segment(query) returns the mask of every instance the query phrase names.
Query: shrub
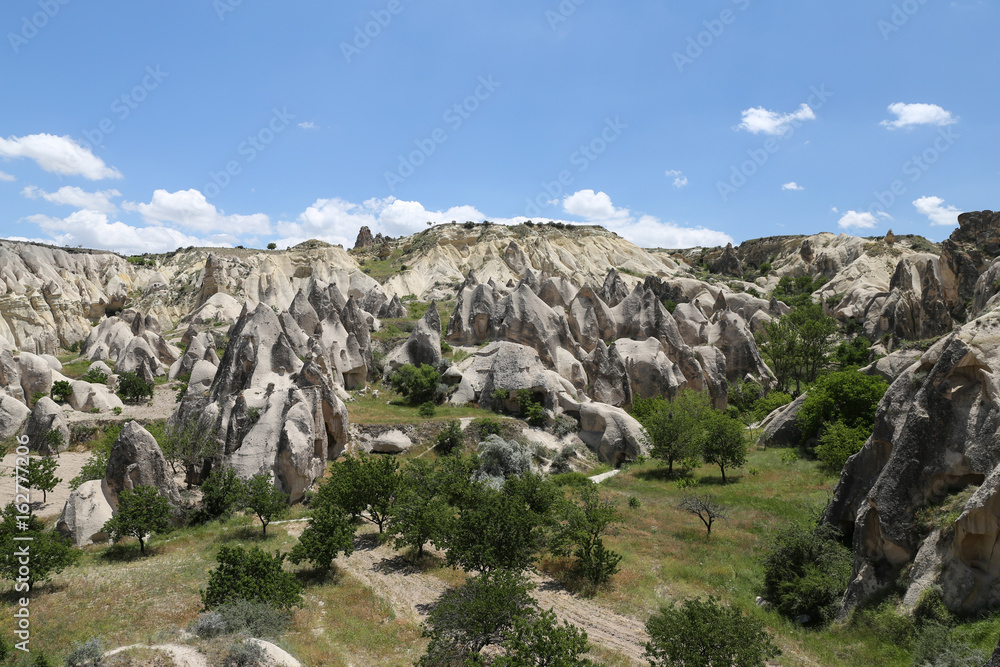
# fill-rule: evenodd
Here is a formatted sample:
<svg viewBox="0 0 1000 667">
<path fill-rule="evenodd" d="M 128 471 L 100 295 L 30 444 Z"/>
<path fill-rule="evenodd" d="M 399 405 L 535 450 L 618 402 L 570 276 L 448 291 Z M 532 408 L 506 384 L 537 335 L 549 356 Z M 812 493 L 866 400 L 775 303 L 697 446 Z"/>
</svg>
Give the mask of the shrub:
<svg viewBox="0 0 1000 667">
<path fill-rule="evenodd" d="M 622 556 L 605 548 L 602 537 L 612 525 L 620 522 L 620 517 L 614 503 L 609 499 L 601 499 L 595 484 L 589 484 L 576 487 L 575 491 L 579 504 L 571 502 L 564 505 L 564 522 L 557 531 L 551 550 L 557 555 L 573 554 L 576 559 L 575 571 L 594 587 L 607 582 L 618 572 Z"/>
<path fill-rule="evenodd" d="M 412 405 L 418 405 L 428 402 L 433 402 L 440 379 L 440 374 L 431 366 L 425 364 L 418 367 L 408 364 L 400 367 L 390 378 L 390 384 Z"/>
<path fill-rule="evenodd" d="M 130 371 L 119 374 L 119 388 L 117 393 L 122 400 L 127 403 L 136 403 L 140 402 L 146 398 L 152 398 L 153 394 L 154 384 L 147 382 L 136 373 Z"/>
<path fill-rule="evenodd" d="M 866 429 L 870 433 L 874 423 L 876 408 L 888 388 L 888 384 L 881 378 L 851 370 L 831 373 L 821 378 L 809 393 L 796 420 L 802 432 L 803 444 L 820 434 L 824 425 L 840 421 L 852 429 Z"/>
<path fill-rule="evenodd" d="M 575 456 L 576 452 L 575 448 L 571 445 L 564 446 L 553 460 L 550 467 L 550 472 L 556 474 L 563 474 L 572 472 L 571 459 Z"/>
<path fill-rule="evenodd" d="M 202 613 L 193 621 L 189 625 L 189 631 L 200 638 L 209 639 L 222 635 L 227 634 L 228 630 L 226 622 L 218 611 L 208 611 Z"/>
<path fill-rule="evenodd" d="M 689 599 L 677 608 L 663 607 L 647 621 L 646 627 L 651 639 L 645 646 L 647 659 L 655 667 L 677 665 L 703 666 L 730 665 L 741 667 L 764 667 L 766 661 L 781 654 L 760 620 L 743 615 L 739 610 L 723 606 L 715 596 L 707 600 Z"/>
<path fill-rule="evenodd" d="M 241 639 L 230 646 L 226 656 L 222 663 L 222 667 L 264 667 L 274 664 L 261 645 L 255 642 Z"/>
<path fill-rule="evenodd" d="M 262 639 L 278 637 L 291 624 L 291 613 L 286 610 L 281 610 L 268 603 L 237 598 L 229 601 L 220 606 L 213 612 L 207 613 L 217 613 L 223 622 L 229 634 L 244 634 Z"/>
<path fill-rule="evenodd" d="M 80 378 L 82 381 L 94 384 L 103 385 L 107 383 L 108 375 L 97 368 L 90 370 Z"/>
<path fill-rule="evenodd" d="M 948 627 L 935 623 L 928 623 L 917 637 L 914 643 L 911 664 L 915 667 L 980 667 L 990 658 L 987 653 L 973 648 L 955 638 L 952 632 Z"/>
<path fill-rule="evenodd" d="M 787 393 L 776 391 L 772 391 L 766 396 L 756 401 L 752 408 L 752 414 L 755 421 L 759 422 L 768 416 L 771 412 L 792 402 L 792 397 Z"/>
<path fill-rule="evenodd" d="M 436 412 L 435 405 L 432 401 L 428 401 L 423 403 L 419 405 L 418 412 L 419 416 L 428 418 L 434 416 Z"/>
<path fill-rule="evenodd" d="M 69 486 L 71 490 L 76 490 L 79 486 L 88 481 L 104 479 L 111 448 L 117 439 L 121 429 L 121 424 L 112 424 L 103 432 L 102 436 L 92 449 L 91 455 L 82 468 L 79 475 L 70 480 Z"/>
<path fill-rule="evenodd" d="M 851 428 L 841 421 L 837 421 L 827 426 L 820 437 L 820 444 L 816 446 L 815 451 L 818 458 L 831 470 L 837 472 L 841 471 L 849 457 L 861 450 L 871 431 L 871 427 L 863 425 L 857 428 Z"/>
<path fill-rule="evenodd" d="M 482 417 L 474 420 L 470 425 L 470 430 L 479 440 L 484 439 L 491 435 L 496 435 L 498 436 L 502 434 L 503 426 L 502 422 L 498 419 L 490 417 Z"/>
<path fill-rule="evenodd" d="M 494 488 L 499 488 L 507 478 L 524 474 L 532 470 L 532 458 L 531 453 L 527 448 L 517 442 L 505 440 L 499 436 L 491 435 L 478 444 L 479 461 L 480 465 L 474 476 L 474 480 L 483 482 Z"/>
<path fill-rule="evenodd" d="M 434 447 L 438 452 L 446 455 L 461 449 L 464 443 L 464 435 L 462 430 L 460 421 L 453 419 L 441 433 L 436 437 Z"/>
<path fill-rule="evenodd" d="M 138 539 L 141 553 L 145 555 L 145 541 L 150 534 L 168 532 L 171 527 L 170 521 L 171 509 L 169 502 L 153 486 L 138 486 L 131 489 L 124 489 L 119 493 L 118 512 L 104 524 L 103 530 L 109 534 L 115 543 L 126 537 L 134 537 Z"/>
<path fill-rule="evenodd" d="M 919 628 L 927 624 L 950 625 L 954 622 L 954 617 L 943 601 L 940 587 L 935 585 L 922 591 L 913 610 L 913 619 Z"/>
<path fill-rule="evenodd" d="M 550 476 L 549 480 L 557 486 L 564 487 L 572 487 L 592 484 L 587 476 L 580 472 L 567 472 L 555 474 Z"/>
<path fill-rule="evenodd" d="M 223 545 L 217 556 L 218 567 L 210 573 L 207 589 L 200 593 L 206 611 L 238 599 L 268 603 L 280 609 L 288 609 L 302 603 L 301 586 L 294 574 L 284 571 L 282 566 L 286 556 L 277 551 L 273 557 L 256 547 L 246 550 L 238 546 L 231 547 Z"/>
<path fill-rule="evenodd" d="M 122 414 L 122 408 L 119 406 L 115 406 L 113 409 L 113 414 L 117 416 Z"/>
<path fill-rule="evenodd" d="M 69 382 L 64 380 L 61 380 L 54 382 L 50 394 L 52 399 L 57 403 L 66 403 L 73 394 L 72 388 Z"/>
<path fill-rule="evenodd" d="M 66 661 L 67 667 L 82 667 L 86 665 L 93 667 L 101 664 L 104 652 L 103 643 L 99 638 L 93 638 L 82 643 L 74 643 L 73 647 L 67 656 Z"/>
<path fill-rule="evenodd" d="M 271 474 L 267 472 L 262 472 L 253 476 L 244 486 L 244 492 L 241 499 L 243 505 L 257 515 L 262 525 L 262 536 L 266 538 L 266 527 L 274 518 L 284 515 L 289 505 L 289 496 L 277 489 L 271 479 Z"/>
<path fill-rule="evenodd" d="M 635 496 L 629 496 L 628 501 L 628 505 L 630 509 L 636 509 L 640 508 L 641 504 L 640 500 Z"/>
<path fill-rule="evenodd" d="M 334 488 L 325 483 L 318 490 L 311 503 L 312 513 L 307 526 L 289 555 L 289 560 L 296 564 L 306 561 L 310 562 L 314 568 L 321 570 L 329 570 L 338 553 L 342 552 L 348 557 L 353 551 L 356 528 L 349 514 L 335 502 Z"/>
<path fill-rule="evenodd" d="M 822 623 L 833 620 L 852 571 L 853 554 L 836 540 L 837 534 L 830 526 L 812 528 L 801 525 L 792 525 L 778 532 L 771 541 L 764 556 L 764 597 L 770 601 L 780 613 L 791 619 L 804 615 L 809 616 L 812 622 Z"/>
<path fill-rule="evenodd" d="M 201 486 L 204 508 L 208 518 L 228 518 L 237 509 L 241 507 L 245 491 L 244 484 L 233 469 L 229 468 L 213 470 Z"/>
<path fill-rule="evenodd" d="M 29 511 L 26 521 L 12 502 L 4 509 L 0 529 L 0 578 L 14 582 L 26 582 L 32 590 L 38 582 L 48 581 L 52 575 L 62 571 L 76 562 L 81 555 L 81 551 L 73 548 L 69 539 L 54 531 L 46 531 L 43 523 Z M 14 551 L 25 543 L 14 539 L 30 537 L 30 550 L 31 566 L 26 578 L 21 570 L 21 564 Z"/>
<path fill-rule="evenodd" d="M 278 245 L 274 242 L 272 242 L 267 244 L 267 249 L 270 250 L 276 250 Z"/>
</svg>

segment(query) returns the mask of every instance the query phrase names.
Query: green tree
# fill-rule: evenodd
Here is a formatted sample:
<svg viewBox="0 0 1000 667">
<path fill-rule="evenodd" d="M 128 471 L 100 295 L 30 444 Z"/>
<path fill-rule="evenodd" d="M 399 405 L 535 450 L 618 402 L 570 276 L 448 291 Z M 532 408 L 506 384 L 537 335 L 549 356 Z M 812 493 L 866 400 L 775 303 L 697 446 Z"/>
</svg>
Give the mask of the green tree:
<svg viewBox="0 0 1000 667">
<path fill-rule="evenodd" d="M 595 663 L 581 656 L 589 651 L 588 637 L 585 631 L 567 622 L 559 623 L 552 609 L 534 615 L 526 614 L 516 617 L 513 626 L 507 633 L 500 645 L 504 653 L 493 662 L 494 667 L 591 667 Z"/>
<path fill-rule="evenodd" d="M 165 458 L 171 465 L 175 475 L 177 464 L 181 464 L 185 471 L 188 490 L 192 487 L 192 481 L 206 459 L 215 455 L 218 448 L 214 438 L 213 429 L 206 429 L 199 426 L 199 420 L 195 418 L 179 424 L 167 424 L 158 443 Z"/>
<path fill-rule="evenodd" d="M 26 584 L 29 590 L 34 588 L 37 583 L 47 581 L 54 575 L 76 563 L 82 552 L 72 547 L 71 540 L 53 531 L 46 531 L 43 523 L 29 509 L 26 514 L 19 512 L 17 507 L 12 503 L 4 509 L 0 526 L 0 578 L 15 582 L 15 590 L 21 593 L 26 593 L 19 586 Z M 21 551 L 29 544 L 30 567 L 26 576 L 21 572 Z M 16 540 L 15 538 L 31 537 L 30 542 L 25 540 Z"/>
<path fill-rule="evenodd" d="M 262 524 L 262 537 L 266 537 L 266 526 L 275 518 L 282 516 L 287 512 L 289 504 L 289 498 L 287 494 L 278 490 L 272 481 L 270 473 L 262 472 L 253 476 L 246 484 L 242 500 L 242 504 L 256 515 Z"/>
<path fill-rule="evenodd" d="M 762 328 L 756 335 L 757 345 L 762 356 L 767 363 L 776 378 L 776 389 L 781 392 L 787 392 L 790 388 L 792 381 L 796 380 L 800 353 L 800 340 L 797 331 L 788 318 L 782 317 L 763 324 Z"/>
<path fill-rule="evenodd" d="M 680 392 L 674 400 L 669 402 L 659 397 L 647 399 L 636 398 L 633 404 L 632 414 L 643 426 L 651 454 L 667 463 L 669 472 L 673 472 L 674 463 L 696 458 L 701 455 L 700 440 L 702 436 L 702 425 L 704 417 L 712 411 L 711 400 L 707 393 L 687 389 Z"/>
<path fill-rule="evenodd" d="M 269 250 L 273 250 L 277 249 L 277 244 L 274 242 L 272 242 L 267 244 L 267 249 Z"/>
<path fill-rule="evenodd" d="M 337 504 L 354 518 L 363 517 L 378 526 L 380 534 L 392 512 L 400 484 L 398 460 L 394 456 L 366 455 L 348 457 L 331 465 L 331 492 L 337 500 Z"/>
<path fill-rule="evenodd" d="M 134 537 L 138 539 L 141 553 L 145 556 L 145 541 L 149 535 L 170 531 L 171 507 L 167 499 L 162 496 L 154 486 L 138 486 L 133 489 L 124 489 L 118 494 L 118 513 L 105 523 L 103 529 L 115 543 L 126 537 Z"/>
<path fill-rule="evenodd" d="M 888 388 L 888 384 L 880 377 L 868 375 L 852 370 L 831 373 L 821 378 L 809 392 L 798 415 L 797 422 L 802 432 L 803 444 L 820 435 L 823 428 L 838 421 L 853 429 L 865 428 L 870 433 L 874 425 L 875 415 L 877 407 Z"/>
<path fill-rule="evenodd" d="M 577 561 L 577 570 L 589 583 L 595 586 L 605 583 L 618 571 L 622 556 L 612 551 L 605 549 L 602 538 L 613 525 L 620 522 L 620 516 L 614 503 L 609 498 L 601 499 L 596 485 L 589 483 L 576 488 L 576 501 L 564 504 L 564 522 L 560 527 L 553 542 L 552 552 L 561 555 L 572 552 Z"/>
<path fill-rule="evenodd" d="M 282 610 L 302 605 L 301 586 L 294 574 L 283 570 L 283 565 L 286 555 L 276 552 L 273 557 L 256 547 L 246 550 L 239 546 L 222 546 L 217 556 L 218 567 L 210 573 L 207 589 L 201 592 L 202 601 L 206 611 L 237 599 L 267 603 Z"/>
<path fill-rule="evenodd" d="M 500 569 L 470 578 L 461 586 L 447 590 L 438 598 L 425 623 L 423 635 L 430 639 L 427 651 L 418 664 L 423 665 L 481 664 L 480 651 L 488 645 L 498 646 L 511 635 L 519 618 L 533 614 L 538 607 L 529 594 L 531 586 L 521 572 Z"/>
<path fill-rule="evenodd" d="M 837 330 L 836 320 L 823 314 L 823 306 L 810 302 L 792 310 L 786 317 L 797 332 L 799 340 L 798 353 L 799 368 L 796 375 L 797 379 L 806 384 L 814 382 L 822 369 L 826 366 L 827 359 L 833 348 L 832 339 Z"/>
<path fill-rule="evenodd" d="M 423 364 L 418 367 L 406 363 L 398 369 L 389 378 L 391 385 L 412 405 L 419 405 L 426 402 L 435 402 L 437 387 L 440 382 L 440 373 L 432 366 Z"/>
<path fill-rule="evenodd" d="M 53 457 L 30 457 L 22 479 L 23 487 L 40 490 L 43 494 L 43 503 L 47 502 L 47 493 L 53 490 L 63 480 L 55 476 L 55 472 L 58 467 L 58 463 Z"/>
<path fill-rule="evenodd" d="M 461 450 L 464 443 L 464 434 L 459 420 L 452 420 L 438 435 L 435 440 L 434 449 L 440 453 L 447 455 L 457 450 Z"/>
<path fill-rule="evenodd" d="M 66 403 L 72 395 L 73 393 L 72 387 L 69 381 L 64 380 L 60 380 L 53 383 L 50 393 L 51 398 L 57 403 Z"/>
<path fill-rule="evenodd" d="M 212 471 L 201 485 L 202 499 L 206 514 L 211 518 L 229 518 L 236 509 L 240 508 L 246 491 L 244 483 L 232 468 L 220 468 Z"/>
<path fill-rule="evenodd" d="M 831 470 L 837 472 L 842 470 L 848 458 L 854 454 L 860 451 L 871 432 L 871 427 L 863 426 L 852 428 L 841 421 L 837 421 L 825 427 L 819 439 L 820 444 L 816 446 L 815 451 L 818 458 Z"/>
<path fill-rule="evenodd" d="M 726 468 L 740 468 L 746 463 L 747 447 L 743 425 L 735 419 L 723 413 L 715 411 L 709 411 L 703 419 L 704 427 L 702 445 L 702 454 L 706 463 L 716 464 L 720 467 L 723 483 L 726 483 Z"/>
<path fill-rule="evenodd" d="M 739 610 L 724 606 L 715 596 L 703 602 L 700 598 L 686 600 L 678 607 L 663 607 L 647 621 L 646 627 L 651 639 L 645 646 L 647 657 L 653 667 L 680 665 L 686 667 L 765 667 L 766 661 L 781 654 L 761 621 L 743 615 Z"/>
<path fill-rule="evenodd" d="M 350 556 L 353 551 L 356 528 L 349 515 L 337 502 L 333 487 L 328 482 L 320 485 L 311 502 L 312 511 L 308 524 L 290 554 L 289 559 L 292 563 L 298 564 L 307 560 L 317 569 L 328 570 L 339 553 L 343 552 L 345 556 Z"/>
<path fill-rule="evenodd" d="M 864 335 L 857 335 L 852 339 L 841 343 L 834 349 L 833 358 L 842 369 L 866 365 L 870 361 L 871 355 L 871 343 Z"/>
<path fill-rule="evenodd" d="M 764 397 L 755 402 L 752 409 L 753 417 L 754 421 L 759 422 L 766 418 L 771 412 L 792 402 L 792 397 L 787 393 L 776 391 L 771 391 Z"/>
<path fill-rule="evenodd" d="M 389 526 L 390 533 L 394 535 L 394 544 L 397 549 L 409 547 L 416 551 L 416 557 L 420 558 L 423 554 L 424 545 L 431 541 L 440 541 L 454 516 L 454 512 L 444 496 L 443 489 L 446 479 L 438 465 L 424 459 L 413 459 L 402 470 L 400 487 Z"/>
<path fill-rule="evenodd" d="M 771 602 L 780 613 L 792 620 L 804 615 L 816 622 L 822 623 L 832 620 L 838 608 L 852 571 L 853 558 L 851 552 L 838 541 L 836 532 L 829 526 L 811 527 L 799 524 L 793 524 L 777 532 L 770 540 L 763 559 L 764 573 L 764 597 Z"/>
<path fill-rule="evenodd" d="M 117 393 L 122 400 L 127 403 L 136 403 L 140 402 L 146 398 L 153 399 L 154 384 L 147 382 L 135 372 L 128 371 L 119 374 L 118 383 L 119 388 Z"/>
</svg>

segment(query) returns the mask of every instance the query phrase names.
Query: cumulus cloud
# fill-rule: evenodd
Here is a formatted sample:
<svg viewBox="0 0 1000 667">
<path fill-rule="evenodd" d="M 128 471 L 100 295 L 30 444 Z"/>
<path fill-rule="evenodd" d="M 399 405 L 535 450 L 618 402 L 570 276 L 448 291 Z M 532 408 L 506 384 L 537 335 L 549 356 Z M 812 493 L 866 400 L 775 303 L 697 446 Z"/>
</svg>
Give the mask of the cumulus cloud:
<svg viewBox="0 0 1000 667">
<path fill-rule="evenodd" d="M 122 174 L 116 169 L 109 167 L 88 148 L 81 145 L 69 136 L 58 136 L 44 133 L 20 137 L 0 138 L 0 157 L 13 158 L 28 158 L 33 160 L 45 171 L 70 176 L 82 176 L 90 180 L 99 180 L 111 178 L 121 178 Z"/>
<path fill-rule="evenodd" d="M 782 185 L 782 190 L 791 191 L 801 191 L 805 189 L 804 187 L 800 185 L 793 181 Z"/>
<path fill-rule="evenodd" d="M 866 229 L 875 227 L 878 223 L 877 218 L 872 214 L 868 212 L 858 212 L 853 210 L 849 210 L 839 219 L 838 224 L 841 228 L 848 229 L 853 227 Z"/>
<path fill-rule="evenodd" d="M 686 187 L 689 183 L 688 178 L 679 170 L 667 170 L 666 175 L 674 178 L 673 183 L 674 187 L 680 189 Z"/>
<path fill-rule="evenodd" d="M 127 202 L 122 205 L 124 209 L 140 213 L 147 222 L 155 225 L 172 224 L 203 233 L 214 232 L 236 232 L 240 234 L 267 234 L 271 232 L 271 225 L 268 216 L 264 214 L 242 215 L 226 215 L 209 202 L 200 191 L 193 189 L 171 193 L 161 189 L 156 190 L 150 203 L 141 203 Z"/>
<path fill-rule="evenodd" d="M 763 107 L 750 108 L 742 112 L 742 122 L 737 126 L 736 130 L 746 130 L 754 134 L 764 133 L 764 134 L 780 136 L 786 133 L 796 124 L 808 120 L 813 120 L 817 117 L 807 104 L 803 103 L 797 111 L 786 114 L 781 114 L 777 112 L 768 110 Z"/>
<path fill-rule="evenodd" d="M 913 204 L 919 213 L 926 216 L 930 219 L 932 225 L 951 226 L 957 225 L 957 217 L 963 211 L 953 206 L 945 206 L 943 198 L 932 196 L 925 196 L 914 201 Z"/>
<path fill-rule="evenodd" d="M 897 129 L 925 125 L 944 126 L 956 123 L 958 119 L 939 105 L 916 103 L 918 104 L 893 103 L 887 109 L 897 117 L 893 120 L 884 120 L 880 124 L 890 129 Z"/>
<path fill-rule="evenodd" d="M 16 177 L 7 173 L 0 171 L 0 182 L 11 182 L 16 181 Z"/>
<path fill-rule="evenodd" d="M 308 130 L 313 129 L 317 129 L 317 125 L 311 121 L 299 122 L 298 125 L 300 128 Z"/>
<path fill-rule="evenodd" d="M 630 214 L 627 209 L 619 209 L 614 206 L 609 195 L 603 192 L 596 192 L 591 189 L 585 189 L 568 196 L 563 201 L 563 208 L 566 213 L 584 218 L 589 221 L 599 222 L 628 219 Z"/>
<path fill-rule="evenodd" d="M 94 192 L 88 192 L 74 186 L 65 186 L 54 192 L 50 193 L 33 186 L 27 186 L 22 191 L 22 195 L 31 199 L 37 199 L 41 198 L 54 204 L 71 206 L 80 209 L 95 211 L 105 213 L 112 213 L 118 209 L 111 201 L 111 199 L 121 197 L 121 193 L 116 189 Z"/>
<path fill-rule="evenodd" d="M 30 216 L 24 220 L 37 225 L 51 237 L 43 242 L 66 246 L 80 246 L 91 248 L 113 250 L 129 254 L 160 253 L 191 245 L 198 246 L 223 247 L 232 246 L 232 240 L 221 236 L 213 239 L 197 238 L 166 226 L 133 226 L 119 221 L 111 222 L 106 214 L 95 211 L 80 210 L 65 218 L 58 218 L 40 215 Z"/>
</svg>

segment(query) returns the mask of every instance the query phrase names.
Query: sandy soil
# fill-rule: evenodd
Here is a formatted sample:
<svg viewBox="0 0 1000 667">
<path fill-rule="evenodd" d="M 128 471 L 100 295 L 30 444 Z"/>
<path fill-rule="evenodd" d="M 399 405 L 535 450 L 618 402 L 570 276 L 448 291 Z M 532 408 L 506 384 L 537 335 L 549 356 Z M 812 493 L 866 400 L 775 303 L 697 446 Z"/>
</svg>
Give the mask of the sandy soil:
<svg viewBox="0 0 1000 667">
<path fill-rule="evenodd" d="M 165 652 L 170 656 L 176 667 L 209 667 L 206 657 L 193 648 L 188 646 L 172 644 L 156 645 L 145 645 L 138 644 L 117 648 L 104 653 L 104 658 L 133 649 L 141 648 Z"/>
</svg>

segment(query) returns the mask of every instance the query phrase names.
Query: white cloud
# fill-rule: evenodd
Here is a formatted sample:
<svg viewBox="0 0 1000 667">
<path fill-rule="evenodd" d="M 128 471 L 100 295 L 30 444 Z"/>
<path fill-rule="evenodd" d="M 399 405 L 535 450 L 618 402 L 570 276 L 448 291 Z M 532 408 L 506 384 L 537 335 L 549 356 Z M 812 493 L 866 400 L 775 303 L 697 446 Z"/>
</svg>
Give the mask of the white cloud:
<svg viewBox="0 0 1000 667">
<path fill-rule="evenodd" d="M 782 185 L 782 190 L 791 191 L 803 191 L 805 188 L 793 181 Z"/>
<path fill-rule="evenodd" d="M 47 134 L 36 134 L 20 137 L 0 138 L 0 157 L 15 158 L 25 157 L 33 160 L 45 171 L 71 176 L 78 175 L 91 180 L 99 180 L 109 178 L 121 178 L 122 174 L 116 169 L 108 167 L 102 160 L 93 154 L 89 148 L 82 146 L 70 137 Z"/>
<path fill-rule="evenodd" d="M 226 215 L 209 202 L 200 191 L 192 189 L 170 193 L 162 189 L 155 190 L 151 203 L 141 203 L 127 202 L 122 205 L 124 209 L 139 212 L 148 223 L 157 224 L 170 223 L 201 232 L 223 232 L 245 234 L 267 234 L 271 232 L 271 225 L 268 216 L 264 214 L 242 215 Z"/>
<path fill-rule="evenodd" d="M 699 227 L 682 227 L 671 222 L 663 222 L 653 216 L 645 215 L 636 220 L 630 220 L 623 223 L 606 225 L 610 230 L 641 247 L 655 247 L 675 249 L 695 247 L 708 247 L 723 246 L 735 240 L 726 233 Z"/>
<path fill-rule="evenodd" d="M 12 182 L 18 180 L 14 176 L 4 172 L 0 171 L 0 182 Z"/>
<path fill-rule="evenodd" d="M 963 211 L 953 206 L 945 206 L 943 198 L 931 196 L 926 196 L 918 199 L 913 202 L 914 206 L 920 214 L 927 216 L 930 220 L 932 225 L 951 226 L 957 225 L 957 217 Z"/>
<path fill-rule="evenodd" d="M 22 195 L 31 199 L 42 198 L 52 203 L 71 206 L 76 208 L 106 213 L 111 213 L 118 209 L 110 200 L 114 198 L 121 197 L 121 193 L 116 189 L 94 192 L 88 192 L 74 186 L 65 186 L 53 193 L 46 192 L 34 186 L 27 186 L 22 191 Z"/>
<path fill-rule="evenodd" d="M 807 104 L 803 103 L 797 111 L 787 114 L 782 114 L 760 107 L 747 109 L 742 112 L 742 121 L 735 129 L 740 130 L 746 130 L 754 134 L 763 133 L 771 135 L 783 135 L 796 124 L 806 120 L 813 120 L 817 117 Z"/>
<path fill-rule="evenodd" d="M 603 192 L 596 192 L 591 189 L 585 189 L 568 196 L 563 201 L 563 208 L 566 213 L 584 218 L 589 221 L 610 221 L 627 219 L 630 215 L 628 210 L 615 208 L 609 196 Z"/>
<path fill-rule="evenodd" d="M 686 187 L 689 183 L 688 178 L 679 170 L 668 170 L 665 174 L 669 177 L 674 177 L 673 186 L 679 189 Z"/>
<path fill-rule="evenodd" d="M 210 239 L 197 238 L 168 227 L 160 226 L 137 227 L 120 222 L 110 222 L 106 214 L 93 211 L 80 210 L 65 218 L 56 218 L 40 215 L 30 216 L 24 221 L 36 224 L 51 237 L 43 242 L 61 245 L 113 250 L 129 254 L 168 252 L 179 247 L 196 246 L 223 247 L 232 245 L 232 239 L 221 237 Z"/>
<path fill-rule="evenodd" d="M 944 126 L 956 123 L 957 119 L 948 111 L 937 105 L 931 104 L 916 104 L 894 103 L 889 106 L 887 110 L 896 115 L 896 120 L 883 120 L 880 125 L 893 129 L 897 129 L 922 125 L 929 125 Z"/>
<path fill-rule="evenodd" d="M 831 210 L 834 213 L 839 213 L 839 211 L 837 207 L 832 207 Z"/>
<path fill-rule="evenodd" d="M 306 121 L 297 124 L 300 128 L 308 130 L 313 129 L 317 129 L 317 125 L 311 121 Z"/>
<path fill-rule="evenodd" d="M 874 215 L 868 212 L 859 212 L 850 210 L 842 216 L 838 222 L 839 227 L 846 229 L 854 227 L 867 229 L 875 227 L 879 222 Z"/>
</svg>

